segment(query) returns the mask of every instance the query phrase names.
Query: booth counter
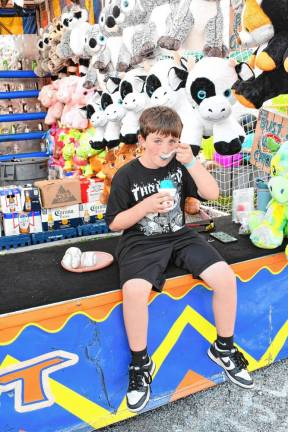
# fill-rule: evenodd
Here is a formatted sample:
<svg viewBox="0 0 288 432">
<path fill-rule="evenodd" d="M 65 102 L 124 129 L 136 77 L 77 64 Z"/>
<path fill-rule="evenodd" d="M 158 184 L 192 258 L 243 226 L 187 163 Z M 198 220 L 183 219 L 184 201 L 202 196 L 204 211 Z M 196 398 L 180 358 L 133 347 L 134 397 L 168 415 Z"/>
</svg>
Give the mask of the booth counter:
<svg viewBox="0 0 288 432">
<path fill-rule="evenodd" d="M 0 432 L 25 431 L 29 432 L 92 431 L 135 415 L 127 410 L 125 399 L 128 379 L 128 366 L 130 355 L 123 323 L 121 292 L 119 288 L 117 264 L 96 272 L 77 274 L 67 272 L 59 265 L 67 246 L 54 246 L 22 253 L 10 254 L 0 257 L 0 297 Z M 206 351 L 216 335 L 212 311 L 212 293 L 203 283 L 175 266 L 167 268 L 167 279 L 162 294 L 152 292 L 149 308 L 150 320 L 149 325 L 148 348 L 157 366 L 152 385 L 151 399 L 144 410 L 149 410 L 192 393 L 217 385 L 225 380 L 224 372 L 208 358 Z M 249 361 L 249 370 L 254 370 L 288 357 L 288 310 L 288 270 L 284 250 L 286 244 L 274 251 L 258 249 L 252 245 L 248 236 L 238 236 L 238 226 L 232 223 L 230 217 L 215 219 L 216 230 L 223 230 L 238 238 L 238 242 L 224 245 L 215 240 L 213 244 L 232 266 L 237 275 L 238 291 L 238 312 L 234 341 Z M 82 250 L 99 250 L 114 253 L 119 237 L 75 243 Z M 203 234 L 208 240 L 209 234 Z"/>
</svg>

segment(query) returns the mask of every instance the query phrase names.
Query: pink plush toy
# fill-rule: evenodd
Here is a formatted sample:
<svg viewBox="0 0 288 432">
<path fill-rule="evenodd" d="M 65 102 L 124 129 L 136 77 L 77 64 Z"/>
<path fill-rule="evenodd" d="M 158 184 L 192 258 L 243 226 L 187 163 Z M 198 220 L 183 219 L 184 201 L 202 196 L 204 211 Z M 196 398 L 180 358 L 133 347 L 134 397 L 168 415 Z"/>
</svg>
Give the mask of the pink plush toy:
<svg viewBox="0 0 288 432">
<path fill-rule="evenodd" d="M 58 100 L 64 104 L 67 104 L 71 102 L 71 99 L 74 92 L 77 86 L 79 79 L 79 77 L 75 76 L 68 76 L 70 77 L 65 77 L 60 80 L 59 79 L 57 95 Z"/>
<path fill-rule="evenodd" d="M 53 83 L 43 87 L 40 92 L 38 98 L 44 107 L 48 108 L 47 114 L 45 118 L 45 124 L 51 125 L 61 118 L 62 113 L 63 109 L 63 103 L 60 102 L 57 97 L 57 91 L 59 83 L 57 82 L 58 80 Z"/>
<path fill-rule="evenodd" d="M 87 112 L 80 109 L 87 105 L 93 96 L 95 92 L 95 88 L 89 89 L 84 88 L 83 85 L 85 81 L 85 77 L 80 77 L 82 78 L 78 78 L 78 82 L 76 87 L 73 92 L 71 100 L 65 107 L 62 114 L 61 121 L 65 126 L 78 129 L 86 129 L 88 126 Z"/>
</svg>

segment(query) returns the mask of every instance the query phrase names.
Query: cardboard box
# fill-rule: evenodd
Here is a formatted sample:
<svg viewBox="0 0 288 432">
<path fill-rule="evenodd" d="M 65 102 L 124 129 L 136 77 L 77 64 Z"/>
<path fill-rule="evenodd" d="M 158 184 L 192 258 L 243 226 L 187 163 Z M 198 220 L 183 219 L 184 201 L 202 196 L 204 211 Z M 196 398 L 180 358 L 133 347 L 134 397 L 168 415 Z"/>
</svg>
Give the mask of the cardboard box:
<svg viewBox="0 0 288 432">
<path fill-rule="evenodd" d="M 90 223 L 94 223 L 99 220 L 103 220 L 106 210 L 107 206 L 100 203 L 100 200 L 95 203 L 90 202 L 88 203 L 80 204 L 79 207 L 80 214 L 81 224 Z"/>
<path fill-rule="evenodd" d="M 81 198 L 80 179 L 75 177 L 76 178 L 67 178 L 56 180 L 48 180 L 38 181 L 34 183 L 40 190 L 41 194 L 41 199 L 42 207 L 48 209 L 57 208 L 61 208 L 65 206 L 71 206 L 82 202 Z"/>
<path fill-rule="evenodd" d="M 42 232 L 42 226 L 41 215 L 40 211 L 36 212 L 24 212 L 16 213 L 18 212 L 3 214 L 3 222 L 4 232 L 6 236 Z"/>
<path fill-rule="evenodd" d="M 76 227 L 82 223 L 79 216 L 79 206 L 77 203 L 76 205 L 59 208 L 54 208 L 48 209 L 42 208 L 41 213 L 43 231 L 54 230 L 68 228 L 72 227 Z"/>
</svg>

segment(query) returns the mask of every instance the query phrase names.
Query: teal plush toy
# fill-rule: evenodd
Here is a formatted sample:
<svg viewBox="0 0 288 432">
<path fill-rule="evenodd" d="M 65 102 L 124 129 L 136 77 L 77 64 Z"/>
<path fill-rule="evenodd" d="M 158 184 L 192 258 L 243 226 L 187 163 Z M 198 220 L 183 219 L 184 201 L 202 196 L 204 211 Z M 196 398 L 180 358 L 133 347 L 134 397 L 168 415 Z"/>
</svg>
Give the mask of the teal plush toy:
<svg viewBox="0 0 288 432">
<path fill-rule="evenodd" d="M 250 238 L 253 244 L 258 247 L 268 249 L 273 249 L 278 247 L 282 244 L 284 237 L 288 237 L 288 142 L 281 145 L 279 149 L 271 161 L 271 178 L 268 185 L 272 198 L 268 204 L 266 212 L 258 211 L 252 212 L 249 219 L 249 226 L 251 233 Z M 285 250 L 286 256 L 288 258 L 288 245 Z"/>
</svg>

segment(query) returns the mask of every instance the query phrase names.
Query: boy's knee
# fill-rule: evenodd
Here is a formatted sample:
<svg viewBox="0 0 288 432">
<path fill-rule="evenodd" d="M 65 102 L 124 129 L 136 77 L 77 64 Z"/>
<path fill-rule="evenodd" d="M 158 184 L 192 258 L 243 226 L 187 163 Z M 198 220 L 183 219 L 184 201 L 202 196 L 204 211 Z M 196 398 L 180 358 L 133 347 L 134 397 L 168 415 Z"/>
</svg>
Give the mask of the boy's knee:
<svg viewBox="0 0 288 432">
<path fill-rule="evenodd" d="M 218 276 L 220 276 L 230 281 L 236 281 L 236 276 L 231 266 L 227 263 L 223 261 L 222 261 L 218 263 L 219 265 L 218 269 L 217 270 Z"/>
<path fill-rule="evenodd" d="M 203 280 L 207 282 L 210 286 L 214 288 L 220 286 L 236 286 L 236 276 L 231 266 L 224 261 L 220 261 L 214 264 L 209 267 L 200 275 Z"/>
<path fill-rule="evenodd" d="M 125 282 L 122 289 L 123 293 L 123 298 L 126 300 L 131 300 L 136 301 L 147 300 L 151 291 L 152 288 L 152 284 L 147 281 L 140 279 L 132 279 Z"/>
</svg>

